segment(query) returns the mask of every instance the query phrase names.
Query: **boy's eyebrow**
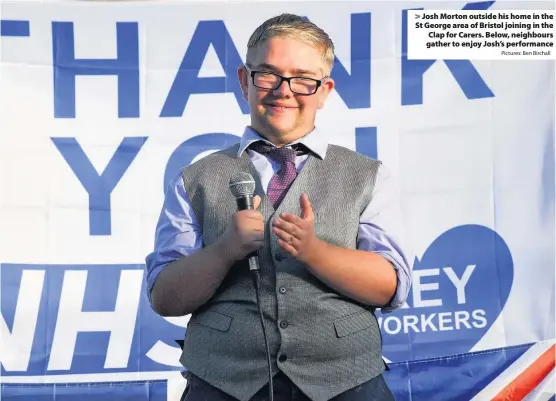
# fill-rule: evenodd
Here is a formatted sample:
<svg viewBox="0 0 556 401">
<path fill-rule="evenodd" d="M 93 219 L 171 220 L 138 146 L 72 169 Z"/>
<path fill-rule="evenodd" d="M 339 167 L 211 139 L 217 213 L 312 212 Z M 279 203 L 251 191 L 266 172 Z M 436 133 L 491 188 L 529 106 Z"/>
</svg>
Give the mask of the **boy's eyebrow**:
<svg viewBox="0 0 556 401">
<path fill-rule="evenodd" d="M 266 63 L 262 63 L 252 68 L 255 69 L 261 69 L 270 70 L 278 73 L 278 70 L 272 65 Z M 318 75 L 315 72 L 303 69 L 296 69 L 292 71 L 297 75 L 311 75 L 313 76 Z"/>
</svg>

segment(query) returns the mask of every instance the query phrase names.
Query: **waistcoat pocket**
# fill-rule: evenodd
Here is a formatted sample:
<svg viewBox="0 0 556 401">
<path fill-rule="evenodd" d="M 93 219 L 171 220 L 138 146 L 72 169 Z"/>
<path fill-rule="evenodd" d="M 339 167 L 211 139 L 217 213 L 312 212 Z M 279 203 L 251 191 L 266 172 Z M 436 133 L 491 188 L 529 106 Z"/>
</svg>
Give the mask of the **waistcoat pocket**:
<svg viewBox="0 0 556 401">
<path fill-rule="evenodd" d="M 350 335 L 368 328 L 375 324 L 375 317 L 369 312 L 365 311 L 343 317 L 334 321 L 334 325 L 337 337 L 344 337 Z"/>
<path fill-rule="evenodd" d="M 211 328 L 221 331 L 225 332 L 229 330 L 233 318 L 215 311 L 208 310 L 199 315 L 196 319 L 195 323 Z"/>
</svg>

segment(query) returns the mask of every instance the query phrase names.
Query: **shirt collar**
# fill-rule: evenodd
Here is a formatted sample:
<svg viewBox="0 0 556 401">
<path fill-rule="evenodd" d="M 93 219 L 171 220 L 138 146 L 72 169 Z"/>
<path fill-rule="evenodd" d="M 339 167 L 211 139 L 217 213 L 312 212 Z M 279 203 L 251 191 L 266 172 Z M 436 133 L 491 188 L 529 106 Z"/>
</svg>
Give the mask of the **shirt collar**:
<svg viewBox="0 0 556 401">
<path fill-rule="evenodd" d="M 328 147 L 328 143 L 325 136 L 318 132 L 319 131 L 315 128 L 305 136 L 289 144 L 290 145 L 298 143 L 302 143 L 306 146 L 320 158 L 324 159 Z M 240 145 L 238 151 L 238 157 L 253 143 L 262 140 L 272 145 L 270 142 L 261 136 L 251 127 L 247 126 L 241 138 Z"/>
</svg>

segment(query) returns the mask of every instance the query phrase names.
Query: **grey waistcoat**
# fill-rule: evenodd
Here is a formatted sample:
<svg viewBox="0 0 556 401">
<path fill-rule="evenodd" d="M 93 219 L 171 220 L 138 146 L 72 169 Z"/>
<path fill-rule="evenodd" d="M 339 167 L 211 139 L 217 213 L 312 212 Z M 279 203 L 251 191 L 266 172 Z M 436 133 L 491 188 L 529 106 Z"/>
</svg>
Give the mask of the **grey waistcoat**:
<svg viewBox="0 0 556 401">
<path fill-rule="evenodd" d="M 202 231 L 204 247 L 214 243 L 224 232 L 231 216 L 237 209 L 235 200 L 228 188 L 230 177 L 236 171 L 249 172 L 256 180 L 256 194 L 262 197 L 260 209 L 265 218 L 265 247 L 258 252 L 261 269 L 261 301 L 270 349 L 273 373 L 283 372 L 313 401 L 325 401 L 380 374 L 385 368 L 381 355 L 382 342 L 374 308 L 359 303 L 335 291 L 307 270 L 305 266 L 281 250 L 270 225 L 274 217 L 284 211 L 301 215 L 300 197 L 303 192 L 307 193 L 315 215 L 315 232 L 320 239 L 337 246 L 355 250 L 360 216 L 371 199 L 379 162 L 342 147 L 330 145 L 324 160 L 311 155 L 276 211 L 262 189 L 259 175 L 245 152 L 237 157 L 238 144 L 210 155 L 182 169 L 183 183 Z M 247 401 L 268 382 L 264 341 L 254 289 L 246 261 L 235 264 L 211 299 L 192 314 L 186 332 L 181 363 L 195 375 L 241 401 Z"/>
</svg>

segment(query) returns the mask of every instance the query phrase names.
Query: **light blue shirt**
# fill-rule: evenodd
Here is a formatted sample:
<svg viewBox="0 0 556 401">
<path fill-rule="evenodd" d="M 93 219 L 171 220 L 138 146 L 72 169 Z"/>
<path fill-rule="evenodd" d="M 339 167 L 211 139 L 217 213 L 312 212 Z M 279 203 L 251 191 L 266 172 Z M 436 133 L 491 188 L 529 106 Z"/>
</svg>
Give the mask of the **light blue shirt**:
<svg viewBox="0 0 556 401">
<path fill-rule="evenodd" d="M 372 199 L 361 215 L 356 248 L 379 254 L 391 262 L 397 274 L 397 288 L 394 296 L 389 304 L 381 309 L 384 314 L 402 306 L 406 300 L 411 284 L 411 268 L 408 250 L 405 246 L 405 238 L 399 194 L 391 175 L 382 164 L 378 172 Z M 203 246 L 202 231 L 198 224 L 181 179 L 180 173 L 169 184 L 156 228 L 154 250 L 146 258 L 147 280 L 147 290 L 149 298 L 152 287 L 158 275 L 169 263 L 198 251 Z M 272 176 L 280 168 L 279 164 L 266 156 L 247 148 L 253 142 L 266 139 L 261 137 L 252 129 L 247 126 L 240 141 L 239 154 L 246 152 L 260 176 L 265 193 Z M 325 159 L 328 146 L 324 135 L 320 135 L 316 129 L 296 142 L 304 143 L 317 157 Z M 296 156 L 296 168 L 299 173 L 308 157 L 308 155 Z"/>
</svg>

